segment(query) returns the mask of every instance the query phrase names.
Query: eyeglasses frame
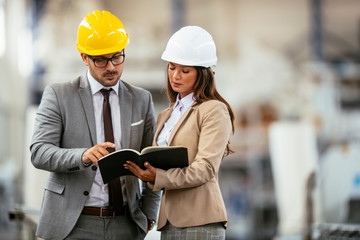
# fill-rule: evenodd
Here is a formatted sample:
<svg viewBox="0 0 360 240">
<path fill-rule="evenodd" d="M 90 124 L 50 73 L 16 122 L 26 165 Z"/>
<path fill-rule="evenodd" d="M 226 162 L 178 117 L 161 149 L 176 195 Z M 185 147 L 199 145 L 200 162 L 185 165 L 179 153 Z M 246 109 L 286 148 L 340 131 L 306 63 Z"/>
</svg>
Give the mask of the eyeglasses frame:
<svg viewBox="0 0 360 240">
<path fill-rule="evenodd" d="M 97 59 L 94 59 L 93 56 L 89 55 L 86 56 L 93 61 L 95 67 L 102 68 L 106 67 L 107 66 L 109 61 L 114 65 L 112 66 L 117 66 L 122 64 L 123 62 L 124 64 L 125 58 L 125 53 L 123 53 L 119 55 L 115 54 L 113 57 L 109 58 L 102 57 Z M 123 61 L 121 63 L 115 64 L 113 63 L 113 59 L 116 55 L 116 57 L 119 56 L 123 56 Z M 97 66 L 95 62 L 97 60 L 99 59 L 103 60 L 104 59 L 107 61 L 105 65 L 101 67 Z"/>
</svg>

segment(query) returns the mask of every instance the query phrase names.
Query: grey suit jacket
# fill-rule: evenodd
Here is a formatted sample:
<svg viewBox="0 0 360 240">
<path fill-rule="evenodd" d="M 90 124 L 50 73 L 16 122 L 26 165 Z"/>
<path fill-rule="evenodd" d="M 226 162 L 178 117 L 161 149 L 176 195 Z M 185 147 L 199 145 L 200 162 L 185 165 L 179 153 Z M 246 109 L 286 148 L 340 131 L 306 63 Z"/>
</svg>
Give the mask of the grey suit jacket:
<svg viewBox="0 0 360 240">
<path fill-rule="evenodd" d="M 46 239 L 64 239 L 72 230 L 80 215 L 91 188 L 96 172 L 97 166 L 93 164 L 88 167 L 84 166 L 81 159 L 83 152 L 96 144 L 96 130 L 91 91 L 86 74 L 70 82 L 61 84 L 54 84 L 45 88 L 37 113 L 35 127 L 31 145 L 31 161 L 36 168 L 42 169 L 50 172 L 49 178 L 46 184 L 39 222 L 36 235 Z M 145 147 L 151 145 L 155 128 L 155 119 L 152 99 L 149 92 L 126 83 L 120 80 L 119 89 L 119 100 L 121 112 L 121 144 L 123 148 L 129 148 L 140 150 Z M 127 197 L 130 216 L 145 233 L 147 229 L 147 218 L 156 219 L 160 197 L 160 193 L 152 191 L 144 184 L 140 185 L 138 178 L 131 176 L 124 176 L 125 186 L 123 190 Z"/>
</svg>

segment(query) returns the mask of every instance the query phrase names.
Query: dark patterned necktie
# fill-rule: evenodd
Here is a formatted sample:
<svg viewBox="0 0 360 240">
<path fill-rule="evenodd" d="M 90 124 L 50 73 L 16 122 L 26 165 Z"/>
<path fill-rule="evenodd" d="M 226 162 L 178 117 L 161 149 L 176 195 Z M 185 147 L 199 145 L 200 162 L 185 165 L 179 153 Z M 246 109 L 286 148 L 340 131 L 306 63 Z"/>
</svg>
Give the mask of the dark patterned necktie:
<svg viewBox="0 0 360 240">
<path fill-rule="evenodd" d="M 103 117 L 105 141 L 114 143 L 114 138 L 113 131 L 111 114 L 111 110 L 109 100 L 109 96 L 112 89 L 107 90 L 105 89 L 101 89 L 100 91 L 103 95 L 104 96 L 103 107 Z M 120 178 L 118 178 L 113 180 L 108 184 L 109 192 L 109 205 L 119 210 L 123 208 L 123 201 L 121 187 Z M 107 148 L 108 152 L 110 153 L 114 151 L 116 149 L 112 148 Z"/>
</svg>

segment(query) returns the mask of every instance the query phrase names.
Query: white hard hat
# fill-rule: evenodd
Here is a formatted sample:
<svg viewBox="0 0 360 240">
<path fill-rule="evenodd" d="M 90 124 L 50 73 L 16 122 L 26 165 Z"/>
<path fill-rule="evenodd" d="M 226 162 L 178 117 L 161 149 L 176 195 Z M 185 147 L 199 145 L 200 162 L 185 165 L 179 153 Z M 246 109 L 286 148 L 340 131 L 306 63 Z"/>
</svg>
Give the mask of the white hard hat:
<svg viewBox="0 0 360 240">
<path fill-rule="evenodd" d="M 169 40 L 167 44 L 166 48 L 161 57 L 162 59 L 166 61 L 188 66 L 198 66 L 207 67 L 216 66 L 217 60 L 216 51 L 216 47 L 212 37 L 207 31 L 200 27 L 196 26 L 186 26 L 175 32 Z"/>
</svg>

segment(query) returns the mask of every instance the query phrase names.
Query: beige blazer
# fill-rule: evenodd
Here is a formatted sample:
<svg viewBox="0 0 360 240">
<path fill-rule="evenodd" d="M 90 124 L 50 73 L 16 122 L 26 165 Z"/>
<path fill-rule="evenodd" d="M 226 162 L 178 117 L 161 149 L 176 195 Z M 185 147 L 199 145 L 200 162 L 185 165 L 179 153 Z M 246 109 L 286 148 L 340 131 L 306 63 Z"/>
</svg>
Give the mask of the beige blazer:
<svg viewBox="0 0 360 240">
<path fill-rule="evenodd" d="M 226 227 L 227 219 L 226 210 L 220 190 L 218 182 L 218 171 L 224 155 L 224 152 L 232 131 L 232 127 L 230 117 L 226 105 L 216 99 L 202 103 L 194 103 L 184 114 L 175 126 L 169 138 L 169 146 L 185 146 L 188 150 L 189 167 L 181 169 L 177 168 L 167 170 L 157 169 L 156 179 L 154 185 L 151 184 L 154 191 L 163 190 L 158 222 L 158 231 L 169 221 L 173 225 L 177 227 L 186 227 L 195 226 L 218 222 L 222 222 Z M 157 121 L 157 128 L 154 139 L 153 145 L 157 145 L 156 142 L 158 136 L 166 121 L 170 116 L 174 105 L 171 105 L 159 114 Z"/>
</svg>

